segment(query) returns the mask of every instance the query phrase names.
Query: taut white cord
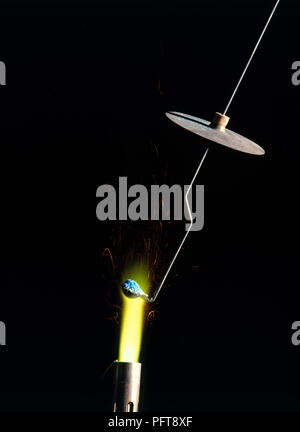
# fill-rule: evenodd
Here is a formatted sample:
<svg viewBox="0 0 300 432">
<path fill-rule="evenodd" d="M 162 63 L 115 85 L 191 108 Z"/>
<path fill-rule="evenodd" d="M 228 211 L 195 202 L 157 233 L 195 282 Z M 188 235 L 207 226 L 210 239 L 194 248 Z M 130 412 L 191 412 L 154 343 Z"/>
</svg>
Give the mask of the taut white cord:
<svg viewBox="0 0 300 432">
<path fill-rule="evenodd" d="M 188 199 L 188 196 L 194 182 L 198 174 L 201 167 L 208 152 L 209 148 L 207 148 L 194 175 L 194 176 L 188 188 L 185 196 L 185 200 L 187 207 L 190 219 L 190 225 L 173 258 L 160 284 L 156 291 L 154 293 L 152 297 L 148 299 L 145 299 L 149 302 L 154 302 L 163 286 L 168 275 L 179 253 L 183 246 L 188 235 L 191 230 L 193 225 L 193 221 L 192 214 Z"/>
<path fill-rule="evenodd" d="M 229 101 L 223 114 L 224 115 L 225 115 L 240 85 L 249 66 L 261 41 L 266 30 L 271 20 L 280 1 L 281 0 L 277 0 L 277 1 L 272 11 L 264 28 L 258 40 L 257 44 L 256 44 L 252 53 L 237 84 Z"/>
</svg>

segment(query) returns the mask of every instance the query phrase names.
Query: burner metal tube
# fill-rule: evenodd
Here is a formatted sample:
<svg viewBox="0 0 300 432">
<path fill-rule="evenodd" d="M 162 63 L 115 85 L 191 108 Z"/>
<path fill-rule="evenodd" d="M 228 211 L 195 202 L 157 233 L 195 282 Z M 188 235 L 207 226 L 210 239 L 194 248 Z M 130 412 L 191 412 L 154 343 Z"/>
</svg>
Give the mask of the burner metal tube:
<svg viewBox="0 0 300 432">
<path fill-rule="evenodd" d="M 139 398 L 140 392 L 141 370 L 141 363 L 133 362 L 121 362 L 115 361 L 114 380 L 114 399 L 113 408 L 114 412 L 138 412 Z"/>
</svg>

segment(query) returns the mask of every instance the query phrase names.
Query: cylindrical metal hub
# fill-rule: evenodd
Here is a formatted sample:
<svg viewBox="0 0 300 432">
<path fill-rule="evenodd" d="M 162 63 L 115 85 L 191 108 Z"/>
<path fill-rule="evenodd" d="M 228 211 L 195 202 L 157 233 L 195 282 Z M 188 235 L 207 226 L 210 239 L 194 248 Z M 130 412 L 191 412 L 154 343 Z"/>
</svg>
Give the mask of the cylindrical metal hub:
<svg viewBox="0 0 300 432">
<path fill-rule="evenodd" d="M 222 132 L 224 132 L 227 125 L 230 119 L 229 117 L 217 112 L 216 112 L 210 125 L 210 127 L 218 130 Z"/>
<path fill-rule="evenodd" d="M 113 408 L 114 412 L 138 412 L 139 398 L 140 391 L 141 369 L 141 363 L 133 362 L 121 362 L 115 361 L 114 380 L 114 399 Z"/>
</svg>

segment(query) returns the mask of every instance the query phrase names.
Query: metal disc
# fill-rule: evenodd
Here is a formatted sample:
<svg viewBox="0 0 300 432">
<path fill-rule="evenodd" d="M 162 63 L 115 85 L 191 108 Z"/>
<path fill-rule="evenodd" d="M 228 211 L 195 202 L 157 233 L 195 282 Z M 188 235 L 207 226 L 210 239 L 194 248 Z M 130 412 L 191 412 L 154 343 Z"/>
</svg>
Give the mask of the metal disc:
<svg viewBox="0 0 300 432">
<path fill-rule="evenodd" d="M 230 148 L 235 150 L 254 155 L 262 155 L 265 153 L 264 149 L 252 141 L 230 130 L 221 131 L 214 128 L 210 127 L 211 122 L 186 114 L 171 111 L 166 113 L 166 115 L 171 121 L 188 130 L 209 140 Z"/>
</svg>

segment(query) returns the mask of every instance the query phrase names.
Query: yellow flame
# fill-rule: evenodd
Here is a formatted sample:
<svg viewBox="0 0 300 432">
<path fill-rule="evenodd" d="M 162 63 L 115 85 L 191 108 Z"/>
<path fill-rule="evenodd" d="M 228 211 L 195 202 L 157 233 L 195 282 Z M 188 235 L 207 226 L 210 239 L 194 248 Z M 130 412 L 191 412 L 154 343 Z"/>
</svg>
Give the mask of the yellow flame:
<svg viewBox="0 0 300 432">
<path fill-rule="evenodd" d="M 138 362 L 141 348 L 144 318 L 144 314 L 146 302 L 140 298 L 128 298 L 121 292 L 122 300 L 121 331 L 120 335 L 119 358 L 119 362 Z M 122 277 L 123 281 L 130 279 L 134 279 L 145 293 L 149 292 L 150 283 L 147 268 L 143 265 L 137 265 L 125 271 Z"/>
</svg>

